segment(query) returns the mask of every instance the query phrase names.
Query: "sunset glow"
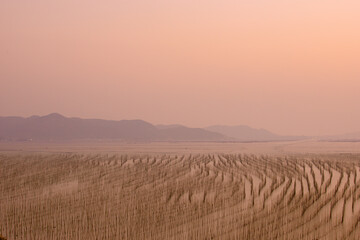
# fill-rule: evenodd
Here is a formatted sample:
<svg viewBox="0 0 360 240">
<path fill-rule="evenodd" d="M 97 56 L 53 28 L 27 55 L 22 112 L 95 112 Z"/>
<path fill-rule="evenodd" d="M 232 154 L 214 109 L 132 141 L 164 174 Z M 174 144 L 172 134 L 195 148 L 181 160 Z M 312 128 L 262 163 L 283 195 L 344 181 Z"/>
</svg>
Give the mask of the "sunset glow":
<svg viewBox="0 0 360 240">
<path fill-rule="evenodd" d="M 203 127 L 214 124 L 245 125 L 260 128 L 265 128 L 280 134 L 318 135 L 343 133 L 360 131 L 360 1 L 282 1 L 278 0 L 270 1 L 204 1 L 175 0 L 141 1 L 113 0 L 99 1 L 71 0 L 57 1 L 39 0 L 9 1 L 0 1 L 0 116 L 29 116 L 35 114 L 41 115 L 56 112 L 69 116 L 111 119 L 142 119 L 154 123 L 177 123 L 195 127 Z"/>
</svg>

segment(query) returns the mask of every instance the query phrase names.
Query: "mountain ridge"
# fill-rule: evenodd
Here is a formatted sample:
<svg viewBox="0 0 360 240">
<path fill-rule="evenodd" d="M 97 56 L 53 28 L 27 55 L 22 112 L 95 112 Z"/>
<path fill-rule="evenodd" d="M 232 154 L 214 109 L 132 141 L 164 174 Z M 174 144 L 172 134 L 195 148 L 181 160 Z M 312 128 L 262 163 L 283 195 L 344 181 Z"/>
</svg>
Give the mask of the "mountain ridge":
<svg viewBox="0 0 360 240">
<path fill-rule="evenodd" d="M 26 118 L 13 116 L 5 117 L 0 117 L 0 140 L 11 141 L 27 141 L 31 140 L 44 141 L 85 140 L 83 139 L 137 141 L 144 141 L 148 142 L 155 141 L 183 141 L 238 142 L 255 142 L 278 141 L 289 141 L 306 139 L 308 137 L 302 136 L 282 136 L 271 132 L 265 129 L 257 129 L 244 125 L 226 126 L 228 125 L 215 125 L 203 128 L 192 128 L 178 124 L 171 124 L 167 125 L 163 124 L 154 125 L 146 121 L 140 119 L 108 120 L 92 118 L 87 119 L 75 117 L 66 117 L 58 113 L 52 113 L 42 116 L 34 115 Z"/>
<path fill-rule="evenodd" d="M 190 128 L 182 126 L 165 129 L 160 129 L 152 124 L 140 119 L 130 120 L 111 120 L 95 119 L 69 118 L 57 113 L 53 113 L 43 116 L 32 116 L 27 118 L 19 117 L 0 117 L 0 139 L 17 141 L 22 140 L 56 141 L 67 140 L 96 139 L 112 139 L 128 141 L 227 141 L 229 138 L 221 134 L 197 128 Z"/>
</svg>

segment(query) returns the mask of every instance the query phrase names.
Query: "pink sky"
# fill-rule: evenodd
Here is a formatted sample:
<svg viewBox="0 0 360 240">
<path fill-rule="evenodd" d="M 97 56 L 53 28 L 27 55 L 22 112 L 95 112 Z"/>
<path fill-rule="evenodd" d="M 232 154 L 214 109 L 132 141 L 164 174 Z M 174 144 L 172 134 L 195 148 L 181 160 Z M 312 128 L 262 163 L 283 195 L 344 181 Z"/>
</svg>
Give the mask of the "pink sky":
<svg viewBox="0 0 360 240">
<path fill-rule="evenodd" d="M 276 0 L 242 1 L 236 0 L 220 1 L 160 0 L 156 1 L 118 0 L 91 1 L 87 0 L 64 0 L 60 1 L 38 0 L 2 0 L 0 6 L 0 116 L 15 115 L 19 116 L 42 115 L 55 112 L 70 116 L 110 119 L 143 119 L 152 123 L 179 123 L 194 127 L 202 127 L 214 124 L 245 125 L 264 128 L 280 134 L 303 134 L 310 135 L 342 133 L 360 131 L 360 1 L 321 0 L 317 1 L 304 0 L 284 1 Z"/>
</svg>

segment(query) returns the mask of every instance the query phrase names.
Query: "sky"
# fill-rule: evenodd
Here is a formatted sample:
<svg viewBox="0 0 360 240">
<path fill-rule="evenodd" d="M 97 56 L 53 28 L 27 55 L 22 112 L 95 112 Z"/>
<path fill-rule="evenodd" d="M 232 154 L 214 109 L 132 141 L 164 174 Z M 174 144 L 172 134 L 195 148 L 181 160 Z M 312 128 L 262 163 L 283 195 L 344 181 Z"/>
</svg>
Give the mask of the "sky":
<svg viewBox="0 0 360 240">
<path fill-rule="evenodd" d="M 192 127 L 203 127 L 215 124 L 230 125 L 247 125 L 257 128 L 264 128 L 279 134 L 304 135 L 326 135 L 360 131 L 360 0 L 295 0 L 291 1 L 279 0 L 226 0 L 222 1 L 208 0 L 105 0 L 101 1 L 89 0 L 1 0 L 0 5 L 0 116 L 19 116 L 44 115 L 55 112 L 71 117 L 96 118 L 117 120 L 126 119 L 142 119 L 155 124 L 182 124 Z"/>
</svg>

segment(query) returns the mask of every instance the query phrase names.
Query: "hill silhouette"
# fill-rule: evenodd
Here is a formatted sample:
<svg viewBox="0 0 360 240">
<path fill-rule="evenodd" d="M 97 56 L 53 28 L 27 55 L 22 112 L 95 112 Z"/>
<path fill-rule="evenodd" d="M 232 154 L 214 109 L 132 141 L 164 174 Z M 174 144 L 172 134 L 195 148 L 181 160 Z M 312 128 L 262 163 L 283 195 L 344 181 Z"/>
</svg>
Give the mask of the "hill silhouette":
<svg viewBox="0 0 360 240">
<path fill-rule="evenodd" d="M 145 121 L 141 120 L 122 120 L 118 121 L 94 119 L 68 118 L 57 113 L 53 113 L 45 116 L 33 116 L 28 118 L 16 117 L 0 117 L 0 139 L 17 141 L 26 140 L 52 141 L 61 140 L 101 139 L 111 139 L 135 141 L 224 141 L 230 139 L 221 134 L 197 128 L 190 128 L 182 126 L 177 126 L 169 128 L 160 129 Z"/>
<path fill-rule="evenodd" d="M 219 133 L 225 135 L 234 139 L 238 141 L 250 142 L 253 141 L 282 141 L 297 140 L 304 139 L 307 137 L 301 136 L 283 136 L 275 134 L 267 130 L 263 129 L 258 129 L 252 128 L 248 126 L 242 125 L 235 126 L 217 125 L 213 125 L 215 126 L 210 126 L 204 129 L 211 131 Z"/>
</svg>

